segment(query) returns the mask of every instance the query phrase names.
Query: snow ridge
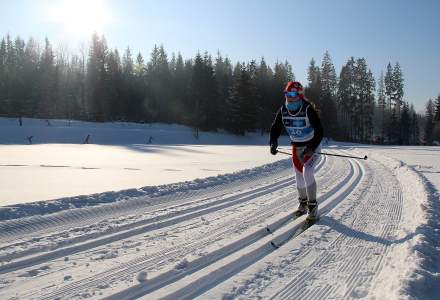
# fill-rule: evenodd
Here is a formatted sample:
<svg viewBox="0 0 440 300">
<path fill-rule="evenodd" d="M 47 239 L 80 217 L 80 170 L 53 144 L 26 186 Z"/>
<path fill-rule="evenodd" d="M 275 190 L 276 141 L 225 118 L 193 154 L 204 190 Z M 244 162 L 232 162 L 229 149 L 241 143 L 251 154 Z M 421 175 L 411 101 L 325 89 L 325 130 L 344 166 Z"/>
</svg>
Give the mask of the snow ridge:
<svg viewBox="0 0 440 300">
<path fill-rule="evenodd" d="M 397 170 L 397 176 L 409 183 L 404 187 L 409 191 L 405 194 L 413 196 L 407 201 L 414 201 L 419 204 L 418 209 L 407 217 L 407 222 L 413 226 L 407 226 L 407 230 L 415 233 L 415 243 L 408 250 L 410 259 L 407 263 L 408 280 L 404 280 L 404 284 L 401 290 L 401 295 L 407 295 L 419 299 L 436 299 L 440 293 L 440 193 L 436 188 L 421 172 L 417 172 L 414 166 L 410 166 L 401 161 L 402 166 Z M 425 220 L 414 229 L 415 220 Z"/>
<path fill-rule="evenodd" d="M 245 179 L 251 179 L 266 174 L 271 174 L 290 166 L 290 160 L 286 159 L 280 161 L 254 168 L 228 174 L 224 174 L 196 180 L 156 186 L 148 186 L 138 189 L 131 189 L 115 192 L 108 192 L 96 194 L 62 198 L 49 201 L 42 201 L 19 204 L 12 206 L 8 206 L 0 207 L 0 222 L 3 221 L 27 217 L 35 215 L 39 216 L 77 208 L 89 207 L 107 203 L 113 203 L 124 200 L 142 197 L 149 197 L 154 203 L 154 198 L 174 194 L 207 189 Z"/>
</svg>

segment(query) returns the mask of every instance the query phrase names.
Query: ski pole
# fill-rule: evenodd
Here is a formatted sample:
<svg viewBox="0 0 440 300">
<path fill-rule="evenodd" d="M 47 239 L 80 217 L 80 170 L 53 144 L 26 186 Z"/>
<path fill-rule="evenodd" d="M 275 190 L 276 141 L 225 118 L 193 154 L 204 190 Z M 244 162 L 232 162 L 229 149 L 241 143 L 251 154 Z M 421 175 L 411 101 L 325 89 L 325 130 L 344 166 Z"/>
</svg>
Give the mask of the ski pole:
<svg viewBox="0 0 440 300">
<path fill-rule="evenodd" d="M 323 155 L 332 156 L 342 157 L 349 158 L 360 159 L 367 160 L 367 155 L 366 155 L 363 157 L 352 156 L 346 155 L 335 154 L 319 152 L 314 152 L 314 153 Z"/>
<path fill-rule="evenodd" d="M 322 152 L 314 152 L 314 153 L 322 155 L 333 156 L 349 158 L 360 159 L 367 160 L 368 157 L 366 155 L 363 157 L 352 156 L 346 155 L 334 154 Z M 287 152 L 285 152 L 281 150 L 277 150 L 277 152 L 291 156 L 292 156 L 292 154 Z"/>
<path fill-rule="evenodd" d="M 280 153 L 285 154 L 291 156 L 293 155 L 290 153 L 279 150 L 277 150 L 277 153 Z"/>
</svg>

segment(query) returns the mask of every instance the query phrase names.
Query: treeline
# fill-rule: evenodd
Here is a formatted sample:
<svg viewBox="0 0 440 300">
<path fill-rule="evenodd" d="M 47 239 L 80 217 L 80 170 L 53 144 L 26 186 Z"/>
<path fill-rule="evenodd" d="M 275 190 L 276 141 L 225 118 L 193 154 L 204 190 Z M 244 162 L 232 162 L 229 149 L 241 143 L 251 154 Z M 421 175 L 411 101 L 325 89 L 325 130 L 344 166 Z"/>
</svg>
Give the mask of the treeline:
<svg viewBox="0 0 440 300">
<path fill-rule="evenodd" d="M 429 145 L 433 144 L 440 145 L 440 93 L 435 101 L 431 99 L 427 102 L 426 106 L 425 121 L 424 132 L 424 136 L 423 143 Z"/>
<path fill-rule="evenodd" d="M 26 43 L 19 37 L 12 40 L 9 34 L 0 41 L 0 116 L 76 119 L 94 121 L 121 121 L 178 123 L 204 130 L 214 130 L 223 129 L 236 134 L 243 134 L 248 131 L 267 132 L 277 110 L 283 102 L 283 89 L 287 81 L 296 79 L 290 62 L 278 62 L 273 66 L 269 66 L 264 59 L 233 63 L 219 53 L 214 57 L 207 53 L 197 53 L 192 59 L 184 59 L 180 53 L 168 55 L 163 46 L 155 46 L 147 61 L 140 52 L 134 56 L 129 47 L 122 53 L 107 46 L 106 39 L 95 34 L 92 38 L 89 49 L 82 49 L 79 54 L 71 55 L 61 48 L 55 51 L 47 38 L 42 46 L 31 37 Z M 306 95 L 316 106 L 321 116 L 326 136 L 334 139 L 361 142 L 416 144 L 420 141 L 420 117 L 415 112 L 413 106 L 403 101 L 403 75 L 399 64 L 389 64 L 384 75 L 376 82 L 364 58 L 350 58 L 337 76 L 330 54 L 326 52 L 319 67 L 312 58 L 308 71 L 308 80 L 306 84 Z"/>
<path fill-rule="evenodd" d="M 230 60 L 219 53 L 214 59 L 209 53 L 198 53 L 193 59 L 184 59 L 180 54 L 168 56 L 163 46 L 155 46 L 147 62 L 140 52 L 135 58 L 128 47 L 121 56 L 117 49 L 109 49 L 104 37 L 93 35 L 87 55 L 83 52 L 70 57 L 61 50 L 55 51 L 47 38 L 43 48 L 32 38 L 26 43 L 19 37 L 12 41 L 9 35 L 0 41 L 0 115 L 48 118 L 69 118 L 94 121 L 122 121 L 179 123 L 205 130 L 225 129 L 236 134 L 258 130 L 265 131 L 269 128 L 273 115 L 282 102 L 282 89 L 287 81 L 294 79 L 291 65 L 287 62 L 277 63 L 272 69 L 262 58 L 258 63 L 254 60 L 247 62 L 239 62 L 233 65 Z"/>
<path fill-rule="evenodd" d="M 322 122 L 327 129 L 327 135 L 341 140 L 368 143 L 419 144 L 419 118 L 413 106 L 403 101 L 403 76 L 399 62 L 392 67 L 389 63 L 384 77 L 382 73 L 377 83 L 364 58 L 357 58 L 351 57 L 342 67 L 338 77 L 328 52 L 323 56 L 321 67 L 316 66 L 313 58 L 310 64 L 308 72 L 309 84 L 305 94 L 311 97 L 320 109 Z"/>
</svg>

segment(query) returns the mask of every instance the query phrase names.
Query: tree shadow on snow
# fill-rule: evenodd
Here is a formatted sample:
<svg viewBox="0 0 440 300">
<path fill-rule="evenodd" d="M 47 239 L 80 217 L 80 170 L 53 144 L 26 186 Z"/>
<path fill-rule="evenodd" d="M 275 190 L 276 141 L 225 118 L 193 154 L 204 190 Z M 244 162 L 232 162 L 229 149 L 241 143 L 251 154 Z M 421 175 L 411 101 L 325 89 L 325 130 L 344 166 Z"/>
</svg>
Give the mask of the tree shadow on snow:
<svg viewBox="0 0 440 300">
<path fill-rule="evenodd" d="M 212 152 L 206 151 L 207 148 L 203 149 L 194 149 L 193 145 L 174 144 L 166 145 L 152 145 L 134 144 L 129 145 L 121 145 L 130 150 L 146 153 L 156 153 L 165 154 L 169 153 L 172 155 L 176 155 L 180 152 L 190 153 L 203 154 L 208 154 Z M 200 148 L 202 147 L 197 147 Z"/>
</svg>

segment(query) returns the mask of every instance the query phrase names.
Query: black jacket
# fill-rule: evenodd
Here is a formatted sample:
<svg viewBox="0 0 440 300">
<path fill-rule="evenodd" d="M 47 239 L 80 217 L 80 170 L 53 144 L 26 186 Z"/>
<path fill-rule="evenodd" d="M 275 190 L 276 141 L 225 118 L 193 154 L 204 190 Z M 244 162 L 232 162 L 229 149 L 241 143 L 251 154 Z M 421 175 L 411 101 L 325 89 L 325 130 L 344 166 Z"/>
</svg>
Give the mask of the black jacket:
<svg viewBox="0 0 440 300">
<path fill-rule="evenodd" d="M 309 106 L 307 112 L 307 116 L 310 122 L 310 123 L 314 130 L 314 137 L 310 141 L 304 142 L 290 142 L 294 145 L 299 146 L 306 146 L 314 151 L 316 149 L 322 140 L 323 136 L 323 129 L 319 117 L 317 113 L 311 104 L 304 99 L 304 105 Z M 281 107 L 278 111 L 276 116 L 272 124 L 270 132 L 270 144 L 277 142 L 280 135 L 284 126 L 282 119 Z"/>
</svg>

